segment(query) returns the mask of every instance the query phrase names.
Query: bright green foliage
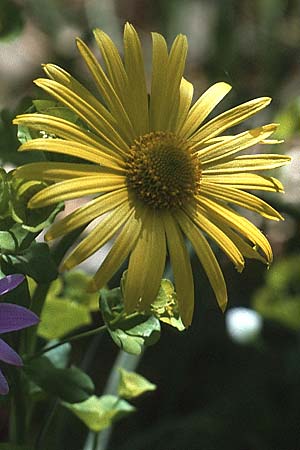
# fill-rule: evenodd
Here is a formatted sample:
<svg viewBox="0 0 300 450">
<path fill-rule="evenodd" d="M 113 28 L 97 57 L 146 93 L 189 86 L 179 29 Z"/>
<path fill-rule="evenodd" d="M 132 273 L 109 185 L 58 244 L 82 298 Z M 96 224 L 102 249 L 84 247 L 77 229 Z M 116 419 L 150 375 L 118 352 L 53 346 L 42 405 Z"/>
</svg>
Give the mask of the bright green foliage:
<svg viewBox="0 0 300 450">
<path fill-rule="evenodd" d="M 38 335 L 48 340 L 57 339 L 69 333 L 75 329 L 84 325 L 89 325 L 91 322 L 90 314 L 86 307 L 79 304 L 69 299 L 59 298 L 53 298 L 49 297 L 46 301 L 42 312 L 41 319 L 38 329 Z"/>
<path fill-rule="evenodd" d="M 74 413 L 77 417 L 83 421 L 90 430 L 98 432 L 110 426 L 115 422 L 135 411 L 135 408 L 127 402 L 114 395 L 105 395 L 100 397 L 92 396 L 84 402 L 69 404 L 68 402 L 63 404 Z"/>
<path fill-rule="evenodd" d="M 118 393 L 120 397 L 127 399 L 135 398 L 146 392 L 153 391 L 156 389 L 156 385 L 150 382 L 142 376 L 134 372 L 130 372 L 120 367 L 120 379 L 118 389 Z"/>
<path fill-rule="evenodd" d="M 265 286 L 258 290 L 253 299 L 253 306 L 260 314 L 266 318 L 275 320 L 295 330 L 300 330 L 300 286 L 299 282 L 300 276 L 300 257 L 296 255 L 280 261 L 274 264 L 267 273 Z"/>
<path fill-rule="evenodd" d="M 90 324 L 92 320 L 91 315 L 91 311 L 95 311 L 99 309 L 98 302 L 98 293 L 88 293 L 86 289 L 89 281 L 91 277 L 87 275 L 81 270 L 76 270 L 65 274 L 64 276 L 57 279 L 51 284 L 41 316 L 41 321 L 38 328 L 38 335 L 48 340 L 58 339 L 80 327 Z"/>
<path fill-rule="evenodd" d="M 85 401 L 94 391 L 94 386 L 92 381 L 89 376 L 76 367 L 67 368 L 67 369 L 58 368 L 45 356 L 33 360 L 24 367 L 25 372 L 30 379 L 47 393 L 60 398 L 60 399 L 69 403 L 75 403 Z"/>
<path fill-rule="evenodd" d="M 153 315 L 140 314 L 136 313 L 128 316 L 124 311 L 124 306 L 120 287 L 109 291 L 105 289 L 101 290 L 100 308 L 109 332 L 114 342 L 123 350 L 129 353 L 137 355 L 142 353 L 143 348 L 154 344 L 159 340 L 160 334 L 160 321 Z"/>
<path fill-rule="evenodd" d="M 78 269 L 67 272 L 64 275 L 64 296 L 71 299 L 75 302 L 86 307 L 90 311 L 95 311 L 99 310 L 99 293 L 97 292 L 91 293 L 87 291 L 89 283 L 92 277 L 83 271 Z"/>
<path fill-rule="evenodd" d="M 168 324 L 176 328 L 180 331 L 183 331 L 185 328 L 180 317 L 178 307 L 178 303 L 175 290 L 173 285 L 170 280 L 166 279 L 161 280 L 161 284 L 158 295 L 155 301 L 151 306 L 151 309 L 154 315 L 159 318 L 159 320 Z"/>
</svg>

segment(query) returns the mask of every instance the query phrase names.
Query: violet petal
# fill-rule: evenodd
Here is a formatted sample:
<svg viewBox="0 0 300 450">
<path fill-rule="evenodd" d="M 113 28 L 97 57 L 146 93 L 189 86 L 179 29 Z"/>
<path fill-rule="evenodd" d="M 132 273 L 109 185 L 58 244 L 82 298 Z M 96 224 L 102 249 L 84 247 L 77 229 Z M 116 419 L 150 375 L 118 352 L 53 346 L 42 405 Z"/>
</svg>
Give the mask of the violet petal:
<svg viewBox="0 0 300 450">
<path fill-rule="evenodd" d="M 23 282 L 24 278 L 24 276 L 20 274 L 12 274 L 0 279 L 0 295 L 2 295 L 16 288 L 17 286 Z"/>
<path fill-rule="evenodd" d="M 17 366 L 22 366 L 23 364 L 21 357 L 7 344 L 4 340 L 0 339 L 0 360 L 6 363 Z"/>
<path fill-rule="evenodd" d="M 36 324 L 39 322 L 39 318 L 31 311 L 21 306 L 14 304 L 4 303 L 0 303 L 0 333 L 4 333 L 19 330 Z"/>
<path fill-rule="evenodd" d="M 3 374 L 1 370 L 0 371 L 0 395 L 4 395 L 8 394 L 9 390 L 9 387 L 6 379 Z"/>
</svg>

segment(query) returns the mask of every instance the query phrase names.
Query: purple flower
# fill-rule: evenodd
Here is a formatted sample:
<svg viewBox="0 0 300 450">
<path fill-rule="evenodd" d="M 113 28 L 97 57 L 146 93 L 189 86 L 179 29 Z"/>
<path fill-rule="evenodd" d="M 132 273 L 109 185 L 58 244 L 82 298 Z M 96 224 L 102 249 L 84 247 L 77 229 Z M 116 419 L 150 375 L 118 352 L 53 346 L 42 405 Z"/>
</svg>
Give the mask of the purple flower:
<svg viewBox="0 0 300 450">
<path fill-rule="evenodd" d="M 26 308 L 15 304 L 7 303 L 0 303 L 0 334 L 3 333 L 19 330 L 37 324 L 39 319 L 35 314 Z M 0 360 L 6 363 L 17 366 L 22 366 L 22 358 L 4 341 L 0 338 Z M 0 279 L 0 296 L 14 289 L 24 280 L 24 276 L 19 274 L 12 274 Z M 0 394 L 4 395 L 8 393 L 9 390 L 8 383 L 0 369 Z"/>
</svg>

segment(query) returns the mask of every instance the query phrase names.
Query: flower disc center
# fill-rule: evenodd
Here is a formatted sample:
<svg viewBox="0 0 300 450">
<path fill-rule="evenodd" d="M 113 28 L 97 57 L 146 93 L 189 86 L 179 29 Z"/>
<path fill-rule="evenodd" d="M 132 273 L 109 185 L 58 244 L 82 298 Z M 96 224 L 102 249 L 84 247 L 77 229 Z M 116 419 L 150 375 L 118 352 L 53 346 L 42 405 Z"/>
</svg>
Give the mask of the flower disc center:
<svg viewBox="0 0 300 450">
<path fill-rule="evenodd" d="M 185 200 L 192 197 L 198 192 L 201 173 L 201 167 L 198 158 L 192 155 L 187 144 L 179 139 L 176 135 L 170 132 L 151 132 L 135 141 L 130 150 L 130 155 L 127 162 L 127 185 L 136 195 L 141 200 L 153 208 L 175 208 L 181 206 Z"/>
</svg>

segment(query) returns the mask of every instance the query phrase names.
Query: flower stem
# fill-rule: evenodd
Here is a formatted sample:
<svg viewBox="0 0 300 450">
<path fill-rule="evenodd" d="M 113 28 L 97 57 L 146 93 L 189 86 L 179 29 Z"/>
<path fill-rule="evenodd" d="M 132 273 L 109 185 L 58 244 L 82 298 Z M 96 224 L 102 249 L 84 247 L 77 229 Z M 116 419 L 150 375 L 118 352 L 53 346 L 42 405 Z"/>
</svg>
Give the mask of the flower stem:
<svg viewBox="0 0 300 450">
<path fill-rule="evenodd" d="M 84 332 L 78 334 L 70 337 L 67 337 L 59 342 L 48 347 L 44 347 L 42 350 L 27 358 L 27 361 L 31 360 L 40 356 L 62 345 L 66 343 L 69 343 L 79 339 L 95 335 L 100 333 L 106 330 L 107 327 L 108 326 L 104 325 L 97 328 Z"/>
<path fill-rule="evenodd" d="M 27 402 L 26 395 L 24 389 L 24 381 L 22 372 L 18 369 L 13 368 L 11 371 L 12 377 L 11 390 L 12 402 L 11 400 L 10 439 L 11 443 L 18 444 L 23 444 L 26 442 L 27 428 Z"/>
<path fill-rule="evenodd" d="M 55 399 L 50 408 L 46 419 L 36 439 L 36 441 L 34 449 L 37 450 L 42 450 L 42 444 L 49 427 L 52 420 L 56 411 L 59 401 L 58 399 Z"/>
</svg>

